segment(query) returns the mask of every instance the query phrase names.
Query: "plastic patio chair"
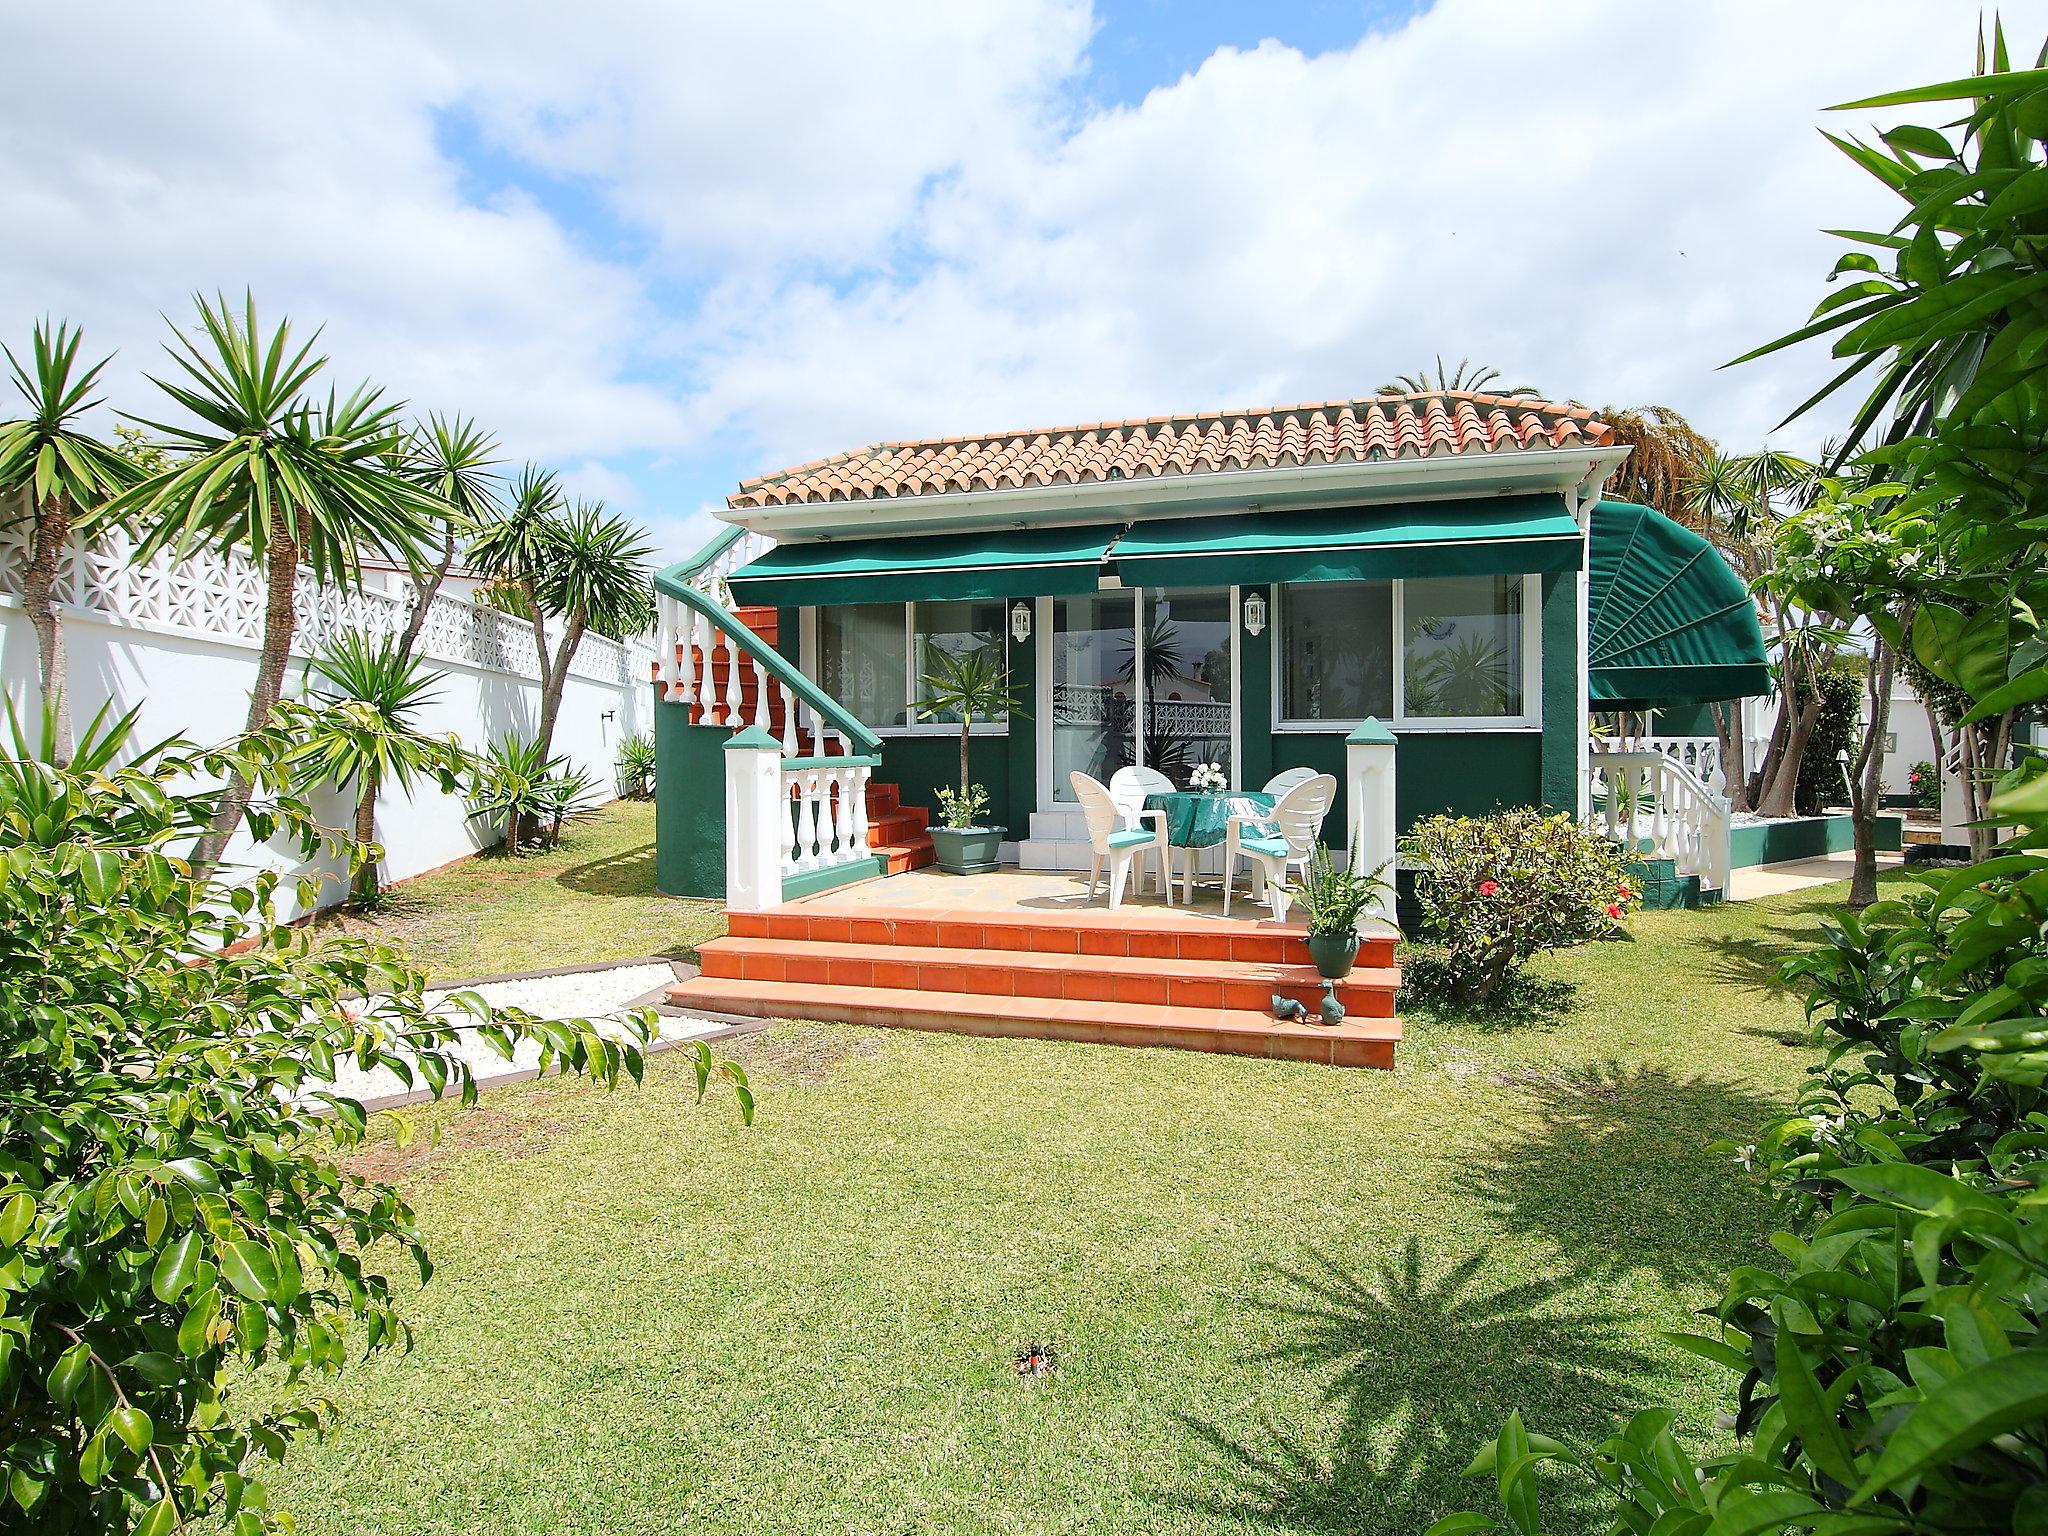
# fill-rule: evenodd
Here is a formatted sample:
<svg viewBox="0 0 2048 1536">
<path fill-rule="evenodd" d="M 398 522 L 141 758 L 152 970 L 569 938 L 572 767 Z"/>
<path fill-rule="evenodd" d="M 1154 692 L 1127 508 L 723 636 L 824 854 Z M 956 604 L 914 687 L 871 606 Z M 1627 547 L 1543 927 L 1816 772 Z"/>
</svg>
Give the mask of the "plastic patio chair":
<svg viewBox="0 0 2048 1536">
<path fill-rule="evenodd" d="M 1330 774 L 1317 774 L 1286 791 L 1264 817 L 1231 817 L 1225 835 L 1224 914 L 1229 915 L 1237 857 L 1247 858 L 1263 885 L 1266 902 L 1275 919 L 1284 921 L 1290 901 L 1285 882 L 1288 868 L 1299 865 L 1304 871 L 1335 798 L 1337 783 Z M 1262 828 L 1269 826 L 1275 830 L 1270 836 Z"/>
<path fill-rule="evenodd" d="M 1162 771 L 1143 766 L 1130 766 L 1115 771 L 1108 782 L 1108 790 L 1126 827 L 1153 830 L 1161 869 L 1165 872 L 1168 902 L 1172 903 L 1172 855 L 1166 813 L 1160 810 L 1144 810 L 1144 801 L 1150 794 L 1175 792 L 1176 786 Z"/>
<path fill-rule="evenodd" d="M 1153 831 L 1128 826 L 1107 786 L 1076 769 L 1069 776 L 1088 825 L 1092 855 L 1088 896 L 1092 902 L 1106 862 L 1108 870 L 1108 905 L 1113 910 L 1119 907 L 1134 866 L 1146 852 L 1159 850 L 1163 845 Z M 1168 874 L 1162 862 L 1159 879 L 1171 903 Z"/>
</svg>

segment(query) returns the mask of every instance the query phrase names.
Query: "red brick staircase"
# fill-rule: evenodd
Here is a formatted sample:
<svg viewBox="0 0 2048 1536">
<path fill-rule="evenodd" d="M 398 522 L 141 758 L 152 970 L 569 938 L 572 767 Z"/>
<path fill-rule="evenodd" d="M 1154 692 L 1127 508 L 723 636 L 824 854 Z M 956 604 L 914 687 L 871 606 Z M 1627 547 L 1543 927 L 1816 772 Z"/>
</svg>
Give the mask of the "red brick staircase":
<svg viewBox="0 0 2048 1536">
<path fill-rule="evenodd" d="M 1362 940 L 1358 967 L 1336 990 L 1350 1017 L 1338 1026 L 1274 1020 L 1271 1004 L 1274 993 L 1303 1002 L 1313 1016 L 1324 995 L 1298 925 L 1225 921 L 1166 910 L 940 912 L 833 904 L 829 900 L 730 916 L 730 934 L 700 947 L 701 974 L 668 989 L 668 1001 L 685 1010 L 751 1017 L 799 1018 L 977 1034 L 1180 1048 L 1389 1069 L 1403 1029 L 1393 1013 L 1399 983 L 1390 936 Z"/>
<path fill-rule="evenodd" d="M 897 784 L 871 780 L 868 786 L 868 847 L 886 861 L 886 874 L 895 875 L 935 863 L 929 808 L 903 805 Z M 716 700 L 718 719 L 725 719 L 731 667 L 727 651 L 721 648 L 709 660 L 702 674 L 707 680 L 699 692 L 700 702 L 692 707 L 691 724 L 708 724 L 704 700 Z M 733 614 L 747 629 L 772 646 L 778 641 L 778 610 L 771 607 L 738 607 Z M 742 652 L 737 656 L 740 699 L 739 719 L 752 722 L 761 683 L 751 660 Z M 808 728 L 799 726 L 796 738 L 798 755 L 837 756 L 843 751 L 837 740 L 828 736 L 822 745 Z M 780 687 L 770 693 L 767 730 L 779 740 L 783 738 L 788 698 Z"/>
</svg>

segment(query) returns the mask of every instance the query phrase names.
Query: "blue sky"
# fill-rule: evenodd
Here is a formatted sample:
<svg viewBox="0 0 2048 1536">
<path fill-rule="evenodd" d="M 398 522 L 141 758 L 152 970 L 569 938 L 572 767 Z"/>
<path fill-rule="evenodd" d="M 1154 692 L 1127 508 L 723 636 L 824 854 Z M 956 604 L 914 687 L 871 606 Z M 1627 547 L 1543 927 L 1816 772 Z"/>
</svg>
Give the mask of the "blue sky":
<svg viewBox="0 0 2048 1536">
<path fill-rule="evenodd" d="M 24 11 L 0 76 L 0 290 L 16 301 L 0 326 L 19 339 L 37 314 L 65 315 L 116 358 L 106 377 L 112 404 L 152 415 L 166 321 L 183 322 L 193 291 L 253 289 L 266 313 L 321 326 L 339 383 L 370 376 L 422 410 L 470 413 L 501 437 L 509 460 L 535 458 L 647 523 L 665 557 L 688 552 L 740 478 L 876 440 L 1358 395 L 1443 353 L 1588 404 L 1669 403 L 1728 445 L 1814 447 L 1834 422 L 1826 411 L 1779 433 L 1775 424 L 1827 371 L 1825 357 L 1794 355 L 1731 371 L 1727 359 L 1804 320 L 1839 249 L 1820 229 L 1889 221 L 1890 202 L 1818 136 L 1826 103 L 1968 70 L 1975 12 L 1946 0 L 1703 0 L 1676 8 L 1624 0 L 1225 4 L 1217 0 L 782 0 L 760 5 L 594 0 L 568 15 L 547 0 L 496 0 L 488 15 L 390 0 L 311 8 L 273 0 L 112 1 Z M 2017 0 L 2003 16 L 2026 52 L 2048 31 L 2048 0 Z M 81 114 L 69 81 L 124 82 Z M 268 82 L 263 91 L 218 90 L 221 78 Z"/>
</svg>

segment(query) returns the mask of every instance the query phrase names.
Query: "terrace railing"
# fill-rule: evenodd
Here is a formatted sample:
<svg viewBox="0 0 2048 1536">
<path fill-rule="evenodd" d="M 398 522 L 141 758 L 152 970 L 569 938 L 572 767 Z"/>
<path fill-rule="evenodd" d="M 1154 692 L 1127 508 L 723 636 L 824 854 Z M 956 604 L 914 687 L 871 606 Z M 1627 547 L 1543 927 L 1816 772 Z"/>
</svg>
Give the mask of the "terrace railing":
<svg viewBox="0 0 2048 1536">
<path fill-rule="evenodd" d="M 1679 874 L 1697 876 L 1703 887 L 1725 891 L 1732 858 L 1729 802 L 1674 757 L 1658 750 L 1602 749 L 1598 745 L 1588 758 L 1588 803 L 1593 821 L 1610 838 L 1639 853 L 1672 860 Z"/>
<path fill-rule="evenodd" d="M 880 760 L 881 739 L 747 624 L 730 608 L 725 578 L 768 547 L 766 538 L 735 526 L 722 532 L 693 557 L 656 573 L 657 647 L 655 674 L 665 701 L 691 709 L 696 727 L 722 729 L 729 735 L 724 799 L 728 908 L 754 910 L 777 905 L 796 887 L 873 862 L 868 849 L 867 787 Z"/>
</svg>

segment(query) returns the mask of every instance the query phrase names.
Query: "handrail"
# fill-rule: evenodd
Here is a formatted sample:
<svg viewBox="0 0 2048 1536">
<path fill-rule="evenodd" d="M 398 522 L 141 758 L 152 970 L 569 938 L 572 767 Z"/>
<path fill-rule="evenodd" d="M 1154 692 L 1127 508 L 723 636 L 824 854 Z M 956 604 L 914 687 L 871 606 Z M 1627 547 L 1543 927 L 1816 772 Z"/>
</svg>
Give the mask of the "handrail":
<svg viewBox="0 0 2048 1536">
<path fill-rule="evenodd" d="M 1645 835 L 1658 856 L 1673 858 L 1680 873 L 1700 875 L 1703 886 L 1725 890 L 1730 864 L 1730 803 L 1674 758 L 1660 751 L 1620 749 L 1591 751 L 1587 764 L 1589 799 L 1597 790 L 1596 780 L 1604 781 L 1605 792 L 1589 819 L 1599 819 L 1609 837 L 1633 845 Z"/>
<path fill-rule="evenodd" d="M 759 671 L 771 677 L 863 754 L 879 755 L 883 746 L 879 735 L 803 674 L 802 670 L 738 620 L 720 601 L 691 582 L 731 548 L 748 531 L 735 526 L 713 539 L 697 555 L 659 570 L 652 579 L 657 595 L 683 605 L 724 634 L 727 643 L 744 651 Z M 663 633 L 661 665 L 666 676 L 674 666 L 676 641 Z M 681 643 L 692 643 L 687 635 Z"/>
</svg>

